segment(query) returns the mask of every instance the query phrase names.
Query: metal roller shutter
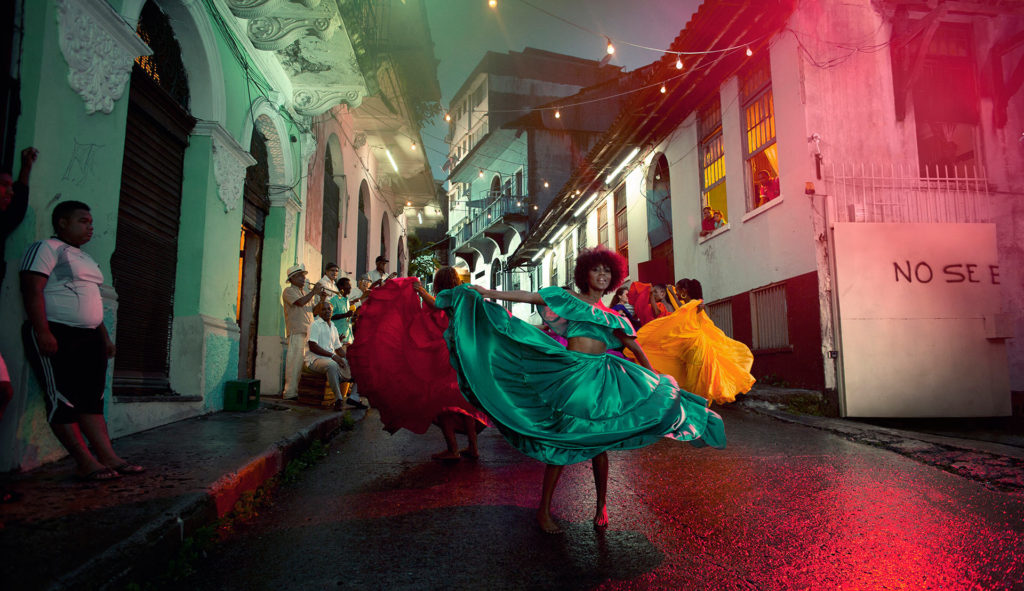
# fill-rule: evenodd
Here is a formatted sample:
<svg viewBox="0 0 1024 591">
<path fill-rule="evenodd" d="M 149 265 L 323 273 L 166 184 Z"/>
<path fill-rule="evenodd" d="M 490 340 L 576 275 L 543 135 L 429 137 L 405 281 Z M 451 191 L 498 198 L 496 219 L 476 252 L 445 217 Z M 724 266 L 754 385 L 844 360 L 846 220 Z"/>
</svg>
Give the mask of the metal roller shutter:
<svg viewBox="0 0 1024 591">
<path fill-rule="evenodd" d="M 115 395 L 145 395 L 170 393 L 168 374 L 177 258 L 177 244 L 181 202 L 184 153 L 195 120 L 137 67 L 133 70 L 128 113 L 115 251 L 111 259 L 113 285 L 118 294 L 117 333 L 117 354 L 114 365 L 113 386 Z"/>
</svg>

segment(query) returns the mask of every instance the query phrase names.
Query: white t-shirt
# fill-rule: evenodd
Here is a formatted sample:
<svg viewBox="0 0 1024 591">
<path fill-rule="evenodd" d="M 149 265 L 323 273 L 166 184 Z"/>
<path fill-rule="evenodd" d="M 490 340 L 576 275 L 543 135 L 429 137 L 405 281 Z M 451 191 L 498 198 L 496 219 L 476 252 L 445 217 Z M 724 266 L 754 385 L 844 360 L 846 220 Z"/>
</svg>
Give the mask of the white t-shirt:
<svg viewBox="0 0 1024 591">
<path fill-rule="evenodd" d="M 38 241 L 29 246 L 23 258 L 20 270 L 37 273 L 49 277 L 43 290 L 47 321 L 83 328 L 95 328 L 103 322 L 103 306 L 100 290 L 104 277 L 98 265 L 87 253 L 56 238 L 51 238 Z"/>
<path fill-rule="evenodd" d="M 311 325 L 309 331 L 308 341 L 316 343 L 321 348 L 333 353 L 336 349 L 340 348 L 342 344 L 336 328 L 332 323 L 326 322 L 318 315 Z M 311 350 L 306 350 L 305 361 L 306 365 L 311 365 L 316 359 L 331 359 L 331 357 L 316 354 Z"/>
<path fill-rule="evenodd" d="M 382 284 L 388 280 L 388 273 L 382 273 L 376 270 L 377 269 L 372 269 L 365 275 L 365 279 L 369 280 L 372 284 L 379 280 L 383 280 Z"/>
</svg>

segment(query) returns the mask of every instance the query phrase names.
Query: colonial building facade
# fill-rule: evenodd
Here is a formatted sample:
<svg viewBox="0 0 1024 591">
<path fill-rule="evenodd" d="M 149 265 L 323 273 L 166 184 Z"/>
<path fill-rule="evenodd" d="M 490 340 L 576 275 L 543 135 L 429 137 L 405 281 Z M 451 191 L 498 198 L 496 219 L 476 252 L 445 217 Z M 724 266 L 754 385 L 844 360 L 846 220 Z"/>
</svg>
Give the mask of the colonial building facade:
<svg viewBox="0 0 1024 591">
<path fill-rule="evenodd" d="M 573 251 L 600 243 L 627 255 L 634 280 L 665 281 L 688 277 L 702 281 L 710 315 L 726 332 L 750 345 L 755 354 L 754 375 L 764 382 L 828 391 L 837 413 L 850 416 L 978 416 L 1010 414 L 1012 398 L 1024 389 L 1024 283 L 1020 232 L 1024 189 L 1020 63 L 1024 54 L 1024 13 L 1019 5 L 985 1 L 921 3 L 892 0 L 727 3 L 708 0 L 697 12 L 655 68 L 651 85 L 640 89 L 513 255 L 512 265 L 538 265 L 547 284 L 565 283 Z M 721 223 L 705 229 L 702 219 L 705 206 L 720 213 Z"/>
<path fill-rule="evenodd" d="M 439 92 L 423 2 L 375 1 L 293 3 L 274 0 L 50 0 L 16 3 L 12 63 L 20 93 L 7 95 L 5 106 L 16 113 L 4 128 L 5 155 L 33 145 L 41 154 L 32 176 L 29 214 L 7 244 L 8 270 L 0 297 L 0 349 L 11 371 L 16 396 L 0 424 L 0 469 L 28 469 L 64 453 L 46 426 L 41 395 L 22 355 L 18 328 L 25 317 L 18 292 L 17 259 L 31 241 L 50 235 L 49 211 L 59 199 L 82 200 L 91 206 L 97 232 L 85 248 L 104 271 L 105 322 L 119 349 L 111 364 L 106 414 L 112 437 L 223 409 L 226 381 L 258 377 L 264 394 L 280 393 L 285 331 L 281 303 L 285 268 L 303 262 L 315 282 L 326 263 L 335 261 L 350 277 L 365 272 L 377 254 L 389 257 L 391 270 L 405 271 L 405 204 L 435 201 L 434 186 L 423 151 L 416 148 L 421 120 L 435 110 Z M 419 48 L 420 58 L 397 60 L 382 40 L 398 38 Z"/>
</svg>

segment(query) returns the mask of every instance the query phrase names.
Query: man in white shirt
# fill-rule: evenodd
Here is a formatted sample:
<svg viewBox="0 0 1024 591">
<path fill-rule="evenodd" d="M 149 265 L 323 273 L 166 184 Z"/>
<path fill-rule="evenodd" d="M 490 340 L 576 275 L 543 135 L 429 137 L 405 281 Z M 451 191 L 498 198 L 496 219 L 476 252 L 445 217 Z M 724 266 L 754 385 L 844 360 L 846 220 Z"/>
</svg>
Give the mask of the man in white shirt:
<svg viewBox="0 0 1024 591">
<path fill-rule="evenodd" d="M 282 291 L 282 297 L 288 342 L 282 398 L 286 400 L 293 400 L 298 398 L 297 390 L 299 375 L 302 369 L 305 355 L 308 331 L 313 319 L 314 298 L 321 296 L 323 292 L 322 286 L 316 283 L 310 291 L 306 291 L 306 270 L 303 264 L 295 264 L 286 271 L 288 286 Z"/>
<path fill-rule="evenodd" d="M 375 262 L 376 268 L 368 272 L 363 278 L 371 283 L 368 289 L 374 289 L 390 279 L 397 277 L 397 272 L 387 273 L 387 263 L 390 261 L 382 255 L 375 258 Z"/>
<path fill-rule="evenodd" d="M 337 282 L 340 271 L 338 265 L 332 262 L 331 262 L 326 265 L 324 273 L 318 283 L 322 288 L 324 292 L 322 297 L 329 300 L 334 295 L 338 293 L 336 282 Z"/>
<path fill-rule="evenodd" d="M 310 326 L 309 331 L 308 350 L 305 357 L 305 364 L 308 369 L 320 374 L 326 374 L 329 383 L 336 396 L 339 403 L 347 397 L 347 392 L 343 395 L 341 385 L 341 381 L 351 381 L 351 374 L 349 366 L 344 356 L 345 351 L 336 328 L 330 320 L 333 312 L 331 304 L 326 300 L 316 305 L 315 312 L 317 317 Z M 358 408 L 366 408 L 365 404 L 360 401 L 348 400 L 348 405 Z"/>
</svg>

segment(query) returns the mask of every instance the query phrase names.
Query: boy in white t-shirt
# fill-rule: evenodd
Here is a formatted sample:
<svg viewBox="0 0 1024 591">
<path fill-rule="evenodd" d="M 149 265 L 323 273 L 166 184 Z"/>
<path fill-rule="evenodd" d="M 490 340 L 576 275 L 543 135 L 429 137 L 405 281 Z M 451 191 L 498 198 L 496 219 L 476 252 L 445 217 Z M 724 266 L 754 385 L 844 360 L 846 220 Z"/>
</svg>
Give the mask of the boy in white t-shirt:
<svg viewBox="0 0 1024 591">
<path fill-rule="evenodd" d="M 44 389 L 48 420 L 55 435 L 76 462 L 78 478 L 89 481 L 107 481 L 123 475 L 144 472 L 144 467 L 131 464 L 119 457 L 112 448 L 103 412 L 107 362 L 116 352 L 103 321 L 103 306 L 100 288 L 105 278 L 96 262 L 79 248 L 91 239 L 93 233 L 92 218 L 88 205 L 77 201 L 64 201 L 56 205 L 51 220 L 56 236 L 33 243 L 26 251 L 20 269 L 22 296 L 29 320 L 22 329 L 28 359 Z M 92 452 L 85 440 L 92 444 Z"/>
</svg>

